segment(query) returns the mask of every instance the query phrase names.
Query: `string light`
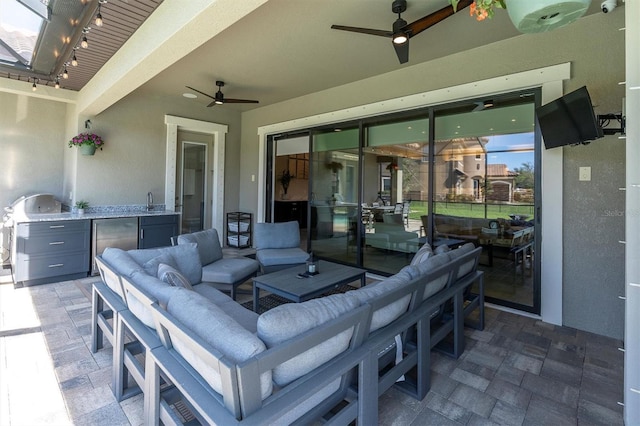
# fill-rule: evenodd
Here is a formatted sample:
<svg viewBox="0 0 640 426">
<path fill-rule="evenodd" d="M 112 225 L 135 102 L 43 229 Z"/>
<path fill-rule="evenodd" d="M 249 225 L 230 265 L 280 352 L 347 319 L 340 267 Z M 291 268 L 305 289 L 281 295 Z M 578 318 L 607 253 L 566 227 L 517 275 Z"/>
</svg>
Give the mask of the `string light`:
<svg viewBox="0 0 640 426">
<path fill-rule="evenodd" d="M 34 78 L 33 79 L 32 91 L 36 92 L 35 91 L 37 90 L 36 81 L 38 79 Z"/>
<path fill-rule="evenodd" d="M 80 46 L 85 49 L 88 48 L 88 40 L 86 36 L 83 36 Z"/>
<path fill-rule="evenodd" d="M 101 5 L 107 3 L 107 0 L 97 0 L 99 1 L 96 18 L 95 19 L 95 25 L 98 27 L 102 27 L 103 23 L 103 18 L 101 14 Z"/>
<path fill-rule="evenodd" d="M 60 88 L 59 77 L 56 77 L 55 82 L 55 86 L 54 84 L 55 89 L 59 89 Z"/>
<path fill-rule="evenodd" d="M 71 61 L 71 65 L 75 67 L 79 64 L 78 63 L 75 52 L 75 48 L 74 51 L 73 56 Z"/>
<path fill-rule="evenodd" d="M 67 79 L 69 78 L 69 74 L 68 73 L 66 63 L 64 69 L 64 70 L 62 74 L 63 79 Z"/>
</svg>

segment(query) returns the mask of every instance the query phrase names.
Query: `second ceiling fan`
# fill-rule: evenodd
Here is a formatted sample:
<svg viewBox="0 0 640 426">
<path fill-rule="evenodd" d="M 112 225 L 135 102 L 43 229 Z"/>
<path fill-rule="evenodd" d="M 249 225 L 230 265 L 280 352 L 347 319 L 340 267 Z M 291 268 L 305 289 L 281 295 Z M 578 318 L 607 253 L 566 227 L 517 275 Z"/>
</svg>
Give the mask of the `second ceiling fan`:
<svg viewBox="0 0 640 426">
<path fill-rule="evenodd" d="M 259 103 L 259 101 L 255 100 L 241 99 L 225 98 L 223 93 L 222 93 L 221 89 L 226 84 L 222 81 L 216 81 L 216 86 L 218 86 L 218 90 L 214 95 L 210 95 L 206 93 L 186 85 L 187 88 L 210 98 L 214 100 L 206 106 L 208 107 L 229 103 Z"/>
<path fill-rule="evenodd" d="M 332 25 L 331 28 L 346 31 L 354 32 L 391 38 L 393 46 L 401 64 L 408 62 L 409 54 L 409 39 L 472 4 L 474 0 L 460 0 L 455 11 L 452 5 L 450 5 L 423 17 L 409 24 L 400 16 L 407 8 L 407 0 L 394 0 L 392 3 L 392 12 L 399 16 L 394 23 L 391 31 L 336 25 Z"/>
</svg>

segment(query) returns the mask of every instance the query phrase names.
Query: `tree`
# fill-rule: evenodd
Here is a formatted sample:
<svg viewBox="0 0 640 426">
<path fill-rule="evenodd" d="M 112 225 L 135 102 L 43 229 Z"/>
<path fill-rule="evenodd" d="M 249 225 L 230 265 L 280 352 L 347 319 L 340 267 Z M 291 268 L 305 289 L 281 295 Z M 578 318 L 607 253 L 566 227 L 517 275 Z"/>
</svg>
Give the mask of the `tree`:
<svg viewBox="0 0 640 426">
<path fill-rule="evenodd" d="M 522 167 L 518 167 L 514 168 L 514 172 L 518 174 L 515 178 L 515 184 L 517 188 L 526 189 L 533 189 L 535 184 L 534 173 L 534 168 L 532 163 L 527 162 L 522 164 Z"/>
</svg>

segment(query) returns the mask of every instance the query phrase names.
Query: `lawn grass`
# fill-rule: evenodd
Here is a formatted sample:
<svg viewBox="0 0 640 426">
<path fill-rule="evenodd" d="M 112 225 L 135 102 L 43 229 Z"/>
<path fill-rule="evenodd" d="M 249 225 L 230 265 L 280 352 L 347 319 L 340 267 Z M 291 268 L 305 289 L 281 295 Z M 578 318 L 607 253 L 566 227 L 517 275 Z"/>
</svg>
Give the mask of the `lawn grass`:
<svg viewBox="0 0 640 426">
<path fill-rule="evenodd" d="M 505 204 L 493 204 L 471 203 L 449 202 L 435 202 L 434 207 L 435 213 L 455 216 L 477 218 L 501 218 L 510 219 L 509 214 L 522 215 L 528 215 L 527 220 L 532 220 L 534 216 L 534 206 L 530 204 L 523 205 Z M 420 216 L 427 214 L 427 201 L 412 201 L 410 205 L 410 212 L 409 217 L 412 219 L 420 220 Z M 486 208 L 486 217 L 485 214 L 485 206 Z"/>
</svg>

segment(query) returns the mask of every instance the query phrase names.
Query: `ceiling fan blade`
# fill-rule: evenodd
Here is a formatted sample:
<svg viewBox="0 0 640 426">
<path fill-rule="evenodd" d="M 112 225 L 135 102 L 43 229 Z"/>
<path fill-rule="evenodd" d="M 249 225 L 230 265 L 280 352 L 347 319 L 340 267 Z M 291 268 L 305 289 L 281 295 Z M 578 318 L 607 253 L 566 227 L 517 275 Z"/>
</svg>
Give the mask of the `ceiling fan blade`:
<svg viewBox="0 0 640 426">
<path fill-rule="evenodd" d="M 191 87 L 187 86 L 185 86 L 189 89 L 201 94 L 210 98 L 215 99 L 215 97 L 206 93 L 203 92 Z"/>
<path fill-rule="evenodd" d="M 400 63 L 402 64 L 408 62 L 409 56 L 409 38 L 405 43 L 401 44 L 396 44 L 392 42 L 394 48 Z"/>
<path fill-rule="evenodd" d="M 260 103 L 258 102 L 260 101 L 256 100 L 238 99 L 228 98 L 224 98 L 224 103 Z"/>
<path fill-rule="evenodd" d="M 393 33 L 390 31 L 381 30 L 364 28 L 338 25 L 332 25 L 330 28 L 340 30 L 360 33 L 385 37 L 392 37 Z"/>
<path fill-rule="evenodd" d="M 209 104 L 208 103 L 207 107 L 212 107 L 218 104 L 216 102 L 215 100 L 213 101 Z"/>
<path fill-rule="evenodd" d="M 410 37 L 412 37 L 420 33 L 447 18 L 469 6 L 473 3 L 474 0 L 460 0 L 457 6 L 457 9 L 454 13 L 453 6 L 449 5 L 437 11 L 415 21 L 405 26 L 402 30 L 409 33 Z"/>
</svg>

